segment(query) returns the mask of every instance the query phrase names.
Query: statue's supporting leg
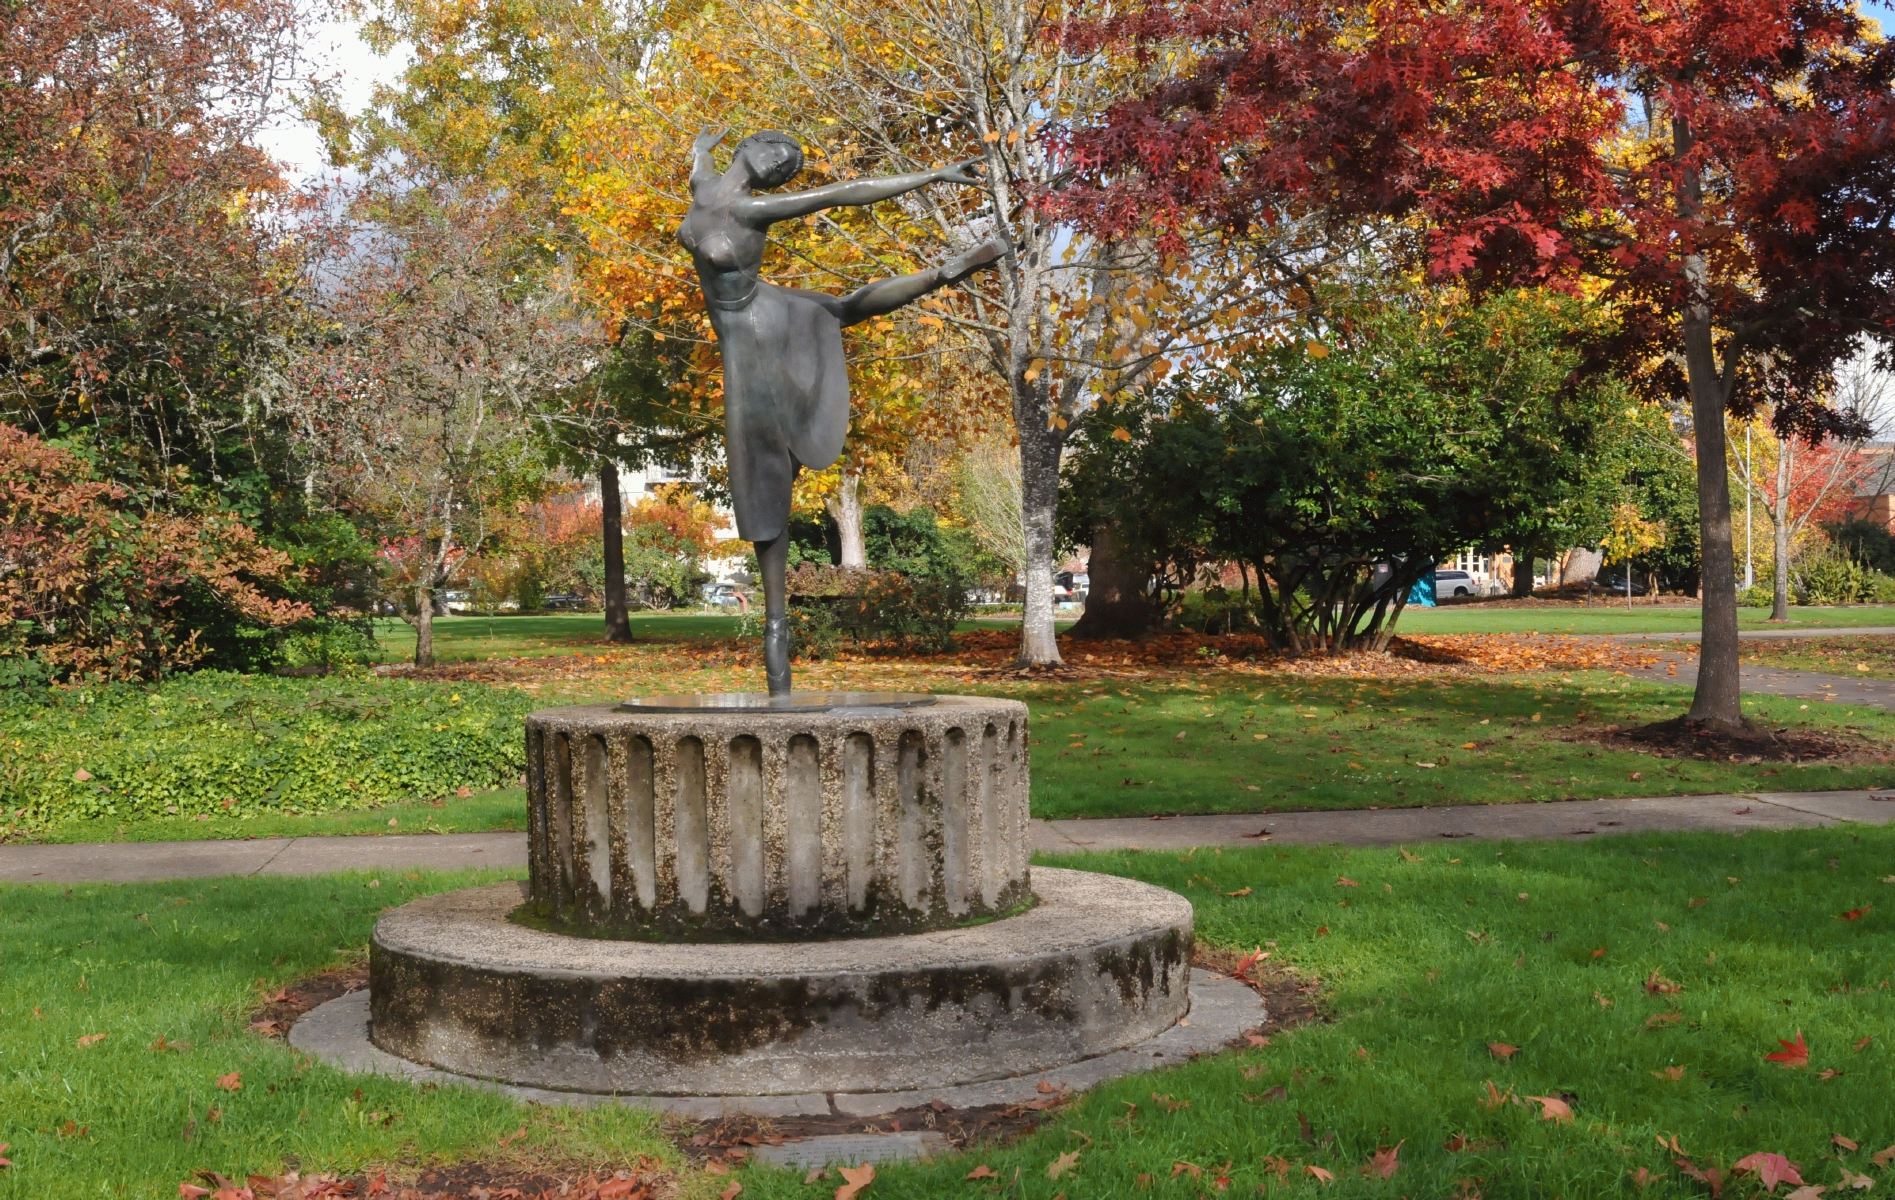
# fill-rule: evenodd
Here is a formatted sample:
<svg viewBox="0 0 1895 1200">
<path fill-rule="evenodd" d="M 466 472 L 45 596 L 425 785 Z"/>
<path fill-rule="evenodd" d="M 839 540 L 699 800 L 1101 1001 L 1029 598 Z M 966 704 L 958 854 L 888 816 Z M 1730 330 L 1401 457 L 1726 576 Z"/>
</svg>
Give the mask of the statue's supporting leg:
<svg viewBox="0 0 1895 1200">
<path fill-rule="evenodd" d="M 993 264 L 1012 251 L 1011 243 L 996 236 L 934 268 L 912 274 L 870 283 L 841 299 L 839 317 L 845 326 L 893 311 L 933 291 L 960 281 L 980 269 Z"/>
<path fill-rule="evenodd" d="M 758 559 L 765 597 L 765 623 L 764 652 L 768 693 L 772 696 L 787 695 L 791 692 L 790 647 L 790 630 L 787 614 L 786 580 L 788 537 L 786 532 L 771 541 L 753 543 Z"/>
</svg>

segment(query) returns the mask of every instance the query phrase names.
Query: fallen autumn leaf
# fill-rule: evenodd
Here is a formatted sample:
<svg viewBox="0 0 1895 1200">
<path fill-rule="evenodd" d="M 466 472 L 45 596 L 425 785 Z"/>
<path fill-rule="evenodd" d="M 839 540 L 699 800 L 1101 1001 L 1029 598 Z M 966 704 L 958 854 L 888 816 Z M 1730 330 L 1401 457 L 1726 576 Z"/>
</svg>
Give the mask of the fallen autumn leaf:
<svg viewBox="0 0 1895 1200">
<path fill-rule="evenodd" d="M 1809 1059 L 1809 1051 L 1800 1030 L 1796 1030 L 1793 1041 L 1778 1039 L 1782 1050 L 1764 1055 L 1764 1061 L 1777 1062 L 1787 1069 L 1797 1068 L 1807 1066 Z"/>
</svg>

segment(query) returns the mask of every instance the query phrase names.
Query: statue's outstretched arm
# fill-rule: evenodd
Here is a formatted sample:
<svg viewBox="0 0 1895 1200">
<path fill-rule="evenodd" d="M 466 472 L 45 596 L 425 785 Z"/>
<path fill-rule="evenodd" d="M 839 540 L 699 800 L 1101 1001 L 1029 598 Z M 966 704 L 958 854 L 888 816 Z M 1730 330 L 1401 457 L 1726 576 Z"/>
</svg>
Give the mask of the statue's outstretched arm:
<svg viewBox="0 0 1895 1200">
<path fill-rule="evenodd" d="M 983 181 L 969 169 L 977 160 L 969 160 L 935 170 L 844 182 L 792 193 L 753 196 L 732 206 L 732 215 L 755 228 L 778 221 L 793 219 L 834 207 L 868 205 L 912 191 L 932 183 L 943 182 L 978 185 Z"/>
<path fill-rule="evenodd" d="M 690 178 L 691 190 L 694 196 L 701 187 L 717 178 L 712 152 L 727 134 L 727 129 L 706 129 L 699 134 L 693 145 L 693 168 Z"/>
</svg>

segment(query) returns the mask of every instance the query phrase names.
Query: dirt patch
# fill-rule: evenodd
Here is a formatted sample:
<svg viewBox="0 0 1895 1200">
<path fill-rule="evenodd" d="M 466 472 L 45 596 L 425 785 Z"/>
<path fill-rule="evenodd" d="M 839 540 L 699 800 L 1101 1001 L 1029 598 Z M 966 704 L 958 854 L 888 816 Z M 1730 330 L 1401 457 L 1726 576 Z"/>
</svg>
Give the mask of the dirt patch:
<svg viewBox="0 0 1895 1200">
<path fill-rule="evenodd" d="M 275 1177 L 253 1175 L 239 1183 L 210 1170 L 180 1185 L 180 1196 L 224 1200 L 338 1200 L 377 1196 L 389 1200 L 659 1200 L 677 1192 L 671 1177 L 649 1159 L 640 1158 L 636 1169 L 576 1168 L 570 1170 L 504 1162 L 479 1162 L 422 1170 L 411 1182 L 391 1181 L 385 1171 L 351 1176 L 301 1175 L 294 1171 Z"/>
<path fill-rule="evenodd" d="M 365 961 L 352 961 L 334 965 L 265 996 L 246 1016 L 250 1029 L 263 1036 L 277 1038 L 286 1037 L 290 1026 L 304 1014 L 330 999 L 368 988 L 368 969 Z"/>
<path fill-rule="evenodd" d="M 1853 765 L 1895 762 L 1895 749 L 1886 744 L 1829 730 L 1789 727 L 1773 729 L 1755 725 L 1742 729 L 1679 718 L 1649 725 L 1626 728 L 1610 725 L 1593 734 L 1572 734 L 1573 740 L 1592 740 L 1612 749 L 1633 751 L 1659 757 L 1735 763 L 1827 763 Z"/>
</svg>

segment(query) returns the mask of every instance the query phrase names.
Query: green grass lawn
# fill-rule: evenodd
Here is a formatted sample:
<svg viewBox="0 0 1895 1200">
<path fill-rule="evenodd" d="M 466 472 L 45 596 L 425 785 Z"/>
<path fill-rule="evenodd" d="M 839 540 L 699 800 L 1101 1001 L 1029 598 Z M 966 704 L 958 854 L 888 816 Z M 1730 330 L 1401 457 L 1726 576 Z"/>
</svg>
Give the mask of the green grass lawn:
<svg viewBox="0 0 1895 1200">
<path fill-rule="evenodd" d="M 1270 948 L 1271 962 L 1322 980 L 1329 1020 L 1271 1034 L 1269 1044 L 1110 1084 L 1080 1099 L 1026 1139 L 924 1164 L 884 1166 L 865 1197 L 1199 1197 L 1256 1194 L 1520 1198 L 1639 1196 L 1632 1172 L 1649 1171 L 1648 1197 L 1706 1195 L 1673 1167 L 1672 1141 L 1699 1166 L 1725 1169 L 1753 1152 L 1786 1155 L 1810 1182 L 1836 1187 L 1844 1169 L 1895 1185 L 1869 1156 L 1895 1140 L 1895 887 L 1895 826 L 1624 838 L 1582 845 L 1466 843 L 1398 849 L 1282 848 L 1061 857 L 1058 864 L 1125 874 L 1176 889 L 1195 903 L 1199 938 L 1215 948 Z M 495 877 L 465 873 L 411 877 L 254 878 L 68 889 L 0 885 L 0 926 L 9 962 L 0 979 L 0 1135 L 15 1166 L 0 1173 L 0 1197 L 169 1196 L 196 1170 L 271 1171 L 292 1157 L 306 1172 L 495 1155 L 497 1138 L 525 1124 L 527 1153 L 596 1163 L 662 1153 L 651 1119 L 619 1110 L 532 1109 L 483 1093 L 342 1075 L 244 1029 L 244 1007 L 296 976 L 359 953 L 382 906 Z M 837 1183 L 755 1165 L 739 1172 L 745 1200 L 829 1197 Z M 1565 1098 L 1572 1121 L 1543 1120 L 1538 1102 L 1484 1104 L 1492 1096 Z M 1801 1031 L 1809 1065 L 1788 1070 L 1762 1059 Z M 1387 1180 L 1360 1172 L 1378 1149 L 1400 1145 L 1399 1168 Z M 690 1173 L 686 1195 L 716 1195 L 729 1181 Z M 998 1177 L 986 1185 L 965 1181 L 983 1163 Z M 1078 1158 L 1056 1179 L 1047 1169 L 1075 1150 Z M 1326 1190 L 1305 1169 L 1313 1165 L 1335 1176 Z M 1488 1043 L 1520 1048 L 1503 1061 Z M 234 1071 L 240 1091 L 217 1088 Z"/>
<path fill-rule="evenodd" d="M 1756 640 L 1745 642 L 1742 648 L 1742 661 L 1748 665 L 1804 670 L 1829 674 L 1887 680 L 1895 679 L 1895 637 L 1883 635 L 1862 635 L 1804 639 Z"/>
<path fill-rule="evenodd" d="M 1401 1197 L 1637 1197 L 1632 1172 L 1650 1171 L 1649 1197 L 1707 1195 L 1675 1169 L 1669 1138 L 1699 1166 L 1729 1167 L 1750 1153 L 1779 1153 L 1802 1165 L 1804 1179 L 1836 1188 L 1844 1166 L 1895 1187 L 1895 1169 L 1877 1170 L 1869 1156 L 1895 1140 L 1895 888 L 1880 880 L 1895 869 L 1895 828 L 1853 828 L 1778 834 L 1644 836 L 1580 846 L 1468 844 L 1422 847 L 1416 863 L 1394 850 L 1260 849 L 1189 855 L 1121 854 L 1060 859 L 1060 864 L 1129 874 L 1179 890 L 1195 903 L 1200 938 L 1225 948 L 1271 947 L 1274 958 L 1324 981 L 1333 1021 L 1271 1036 L 1271 1044 L 1104 1086 L 1025 1142 L 927 1166 L 888 1166 L 879 1181 L 895 1196 L 1214 1197 L 1222 1174 L 1229 1193 Z M 788 1174 L 747 1171 L 745 1198 L 815 1196 Z M 1499 1096 L 1568 1098 L 1572 1121 L 1546 1121 L 1537 1102 L 1485 1104 L 1490 1080 Z M 1808 1068 L 1788 1070 L 1762 1059 L 1800 1031 L 1810 1051 Z M 1378 1149 L 1400 1145 L 1400 1166 L 1388 1180 L 1360 1173 Z M 977 1162 L 991 1166 L 1004 1190 L 983 1193 L 962 1180 Z M 1056 1180 L 1047 1168 L 1073 1150 L 1077 1164 Z M 1333 1173 L 1334 1187 L 1319 1187 L 1308 1165 Z M 1504 1061 L 1488 1051 L 1489 1042 L 1520 1048 Z M 1286 1160 L 1289 1178 L 1279 1183 L 1269 1160 Z M 1859 921 L 1837 916 L 1875 904 Z M 1725 1194 L 1757 1194 L 1748 1180 Z"/>
<path fill-rule="evenodd" d="M 437 618 L 433 624 L 436 659 L 442 662 L 460 662 L 509 657 L 529 657 L 588 652 L 605 645 L 603 618 L 599 613 L 561 613 L 540 615 L 460 616 Z M 683 612 L 643 612 L 632 614 L 630 622 L 635 638 L 668 641 L 735 636 L 738 629 L 738 617 L 687 610 Z M 413 658 L 415 636 L 412 627 L 399 619 L 378 619 L 373 627 L 383 662 L 405 662 Z"/>
<path fill-rule="evenodd" d="M 1536 633 L 1543 634 L 1619 634 L 1665 632 L 1697 632 L 1701 626 L 1700 610 L 1693 606 L 1656 606 L 1635 604 L 1629 611 L 1621 599 L 1616 603 L 1602 601 L 1591 607 L 1506 608 L 1483 605 L 1453 605 L 1431 609 L 1411 607 L 1403 611 L 1398 630 L 1408 634 Z M 1815 628 L 1842 628 L 1864 626 L 1895 626 L 1895 605 L 1855 605 L 1851 606 L 1792 606 L 1786 623 L 1769 623 L 1769 609 L 1739 608 L 1740 628 L 1783 628 L 1787 625 Z"/>
<path fill-rule="evenodd" d="M 177 1197 L 179 1183 L 208 1168 L 236 1178 L 298 1162 L 307 1170 L 353 1170 L 379 1162 L 418 1163 L 495 1153 L 495 1140 L 525 1124 L 529 1133 L 514 1149 L 561 1159 L 627 1161 L 639 1154 L 670 1155 L 649 1115 L 619 1108 L 535 1110 L 483 1091 L 418 1087 L 384 1078 L 346 1076 L 247 1030 L 242 1014 L 262 996 L 299 977 L 362 954 L 373 922 L 383 909 L 419 895 L 503 878 L 493 871 L 446 874 L 354 874 L 300 879 L 236 878 L 125 886 L 0 886 L 0 929 L 7 965 L 0 973 L 0 1139 L 13 1166 L 0 1171 L 0 1197 Z M 231 1092 L 217 1082 L 233 1072 L 240 1087 Z M 81 1048 L 80 1038 L 105 1037 Z"/>
<path fill-rule="evenodd" d="M 1088 686 L 1038 689 L 1034 695 L 1033 810 L 1037 817 L 1063 817 L 1386 807 L 1702 793 L 1879 787 L 1895 781 L 1895 766 L 1748 765 L 1656 758 L 1567 739 L 1577 729 L 1639 724 L 1683 714 L 1690 690 L 1598 672 L 1396 682 L 1344 679 L 1254 682 L 1210 673 L 1167 687 Z M 1750 696 L 1745 709 L 1763 722 L 1839 728 L 1887 743 L 1895 742 L 1895 713 L 1875 708 L 1814 707 L 1787 697 Z"/>
</svg>

